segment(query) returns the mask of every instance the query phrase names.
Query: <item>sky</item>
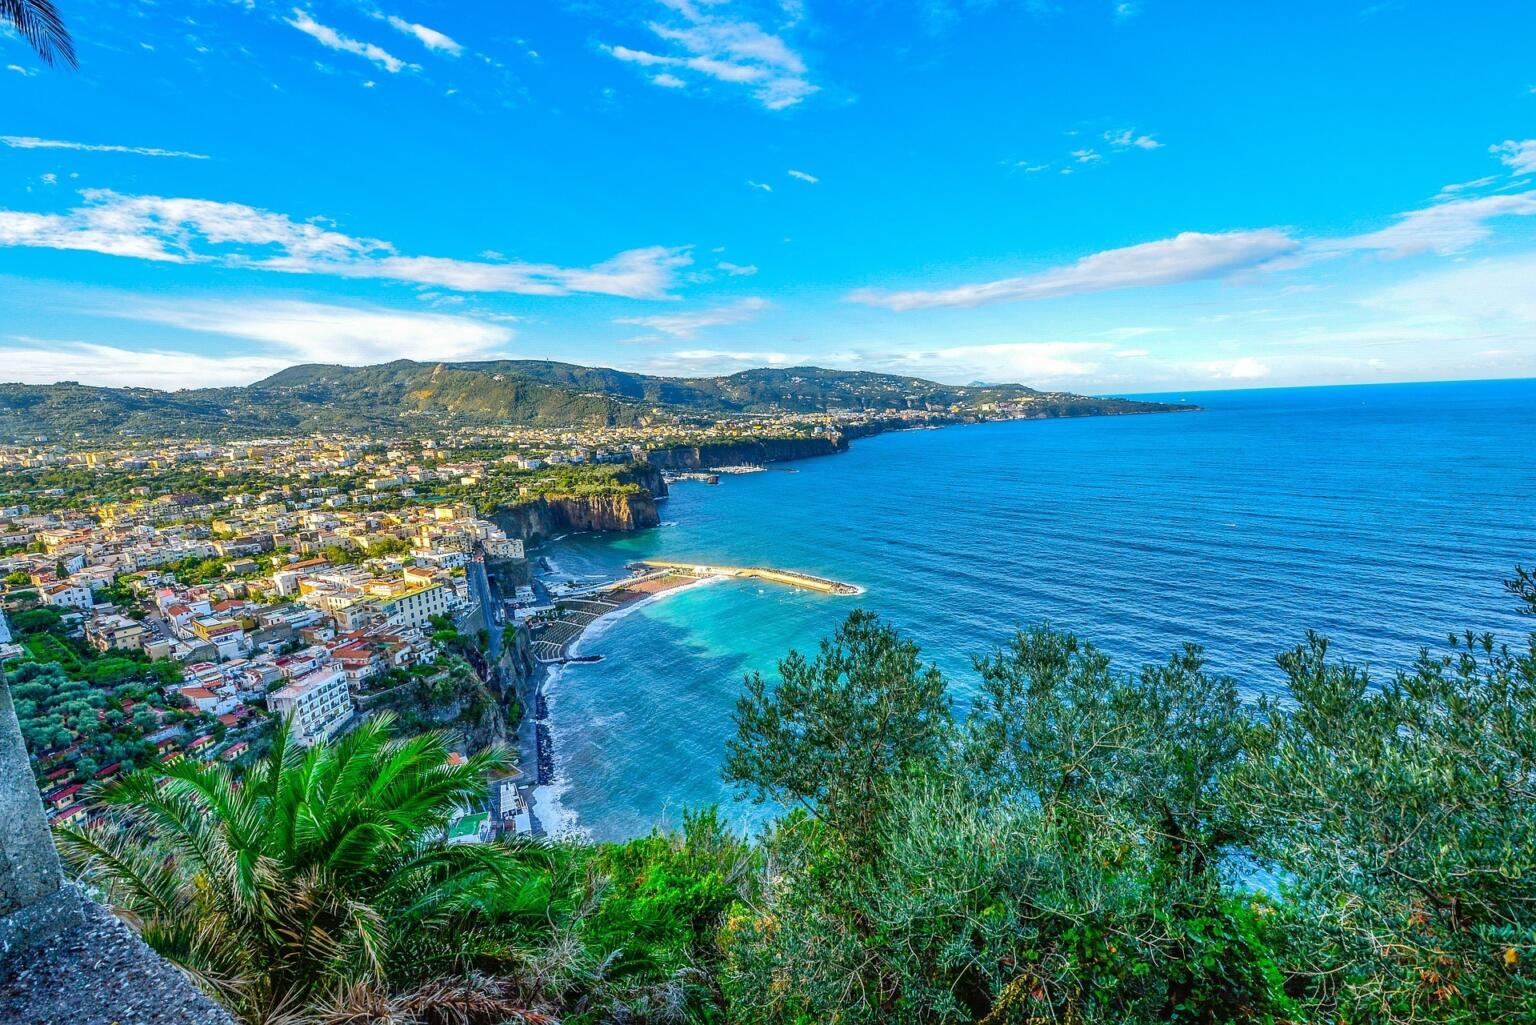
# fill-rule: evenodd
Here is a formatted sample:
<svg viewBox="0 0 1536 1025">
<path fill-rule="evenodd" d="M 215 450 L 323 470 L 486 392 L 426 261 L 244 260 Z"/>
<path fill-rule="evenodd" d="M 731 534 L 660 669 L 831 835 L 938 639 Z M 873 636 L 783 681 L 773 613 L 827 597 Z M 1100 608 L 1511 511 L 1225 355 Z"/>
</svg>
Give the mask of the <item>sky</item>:
<svg viewBox="0 0 1536 1025">
<path fill-rule="evenodd" d="M 182 388 L 250 383 L 291 364 L 535 357 L 679 376 L 804 364 L 894 372 L 955 383 L 1008 381 L 1092 393 L 1536 376 L 1536 3 L 1434 0 L 1298 0 L 1283 6 L 1196 0 L 585 0 L 534 2 L 466 0 L 58 0 L 79 52 L 79 71 L 46 67 L 13 32 L 0 35 L 0 380 Z"/>
</svg>

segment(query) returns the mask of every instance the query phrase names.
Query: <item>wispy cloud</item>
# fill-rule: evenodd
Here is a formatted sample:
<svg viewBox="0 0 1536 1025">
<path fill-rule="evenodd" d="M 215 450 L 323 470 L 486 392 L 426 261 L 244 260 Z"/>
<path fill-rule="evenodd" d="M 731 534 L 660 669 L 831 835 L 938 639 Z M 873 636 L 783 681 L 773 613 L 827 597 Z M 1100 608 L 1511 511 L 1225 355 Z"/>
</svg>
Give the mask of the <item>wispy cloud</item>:
<svg viewBox="0 0 1536 1025">
<path fill-rule="evenodd" d="M 789 176 L 810 184 L 815 184 L 820 182 L 820 178 L 803 171 L 794 169 L 791 169 L 786 172 Z"/>
<path fill-rule="evenodd" d="M 1134 147 L 1145 150 L 1152 150 L 1162 148 L 1164 144 L 1157 140 L 1154 136 L 1147 134 L 1137 134 L 1134 129 L 1124 129 L 1116 131 L 1106 131 L 1102 137 L 1113 147 L 1122 149 Z"/>
<path fill-rule="evenodd" d="M 1490 153 L 1496 156 L 1516 174 L 1536 173 L 1536 139 L 1519 140 L 1508 140 L 1490 147 Z"/>
<path fill-rule="evenodd" d="M 1127 288 L 1167 285 L 1225 276 L 1240 270 L 1251 268 L 1295 251 L 1298 245 L 1287 233 L 1274 229 L 1213 234 L 1186 232 L 1173 238 L 1095 253 L 1066 266 L 1035 273 L 939 290 L 889 291 L 865 288 L 847 296 L 850 301 L 901 311 L 939 307 L 971 307 L 999 302 L 1035 300 Z"/>
<path fill-rule="evenodd" d="M 363 57 L 383 67 L 391 73 L 396 73 L 408 67 L 413 69 L 418 67 L 396 57 L 376 44 L 357 40 L 341 34 L 336 30 L 317 21 L 306 11 L 296 7 L 290 18 L 285 19 L 286 23 L 314 39 L 322 45 L 330 49 Z"/>
<path fill-rule="evenodd" d="M 672 13 L 672 19 L 647 23 L 650 31 L 671 49 L 669 53 L 620 45 L 604 45 L 604 50 L 618 60 L 646 67 L 673 69 L 666 82 L 656 75 L 652 81 L 674 87 L 680 72 L 687 72 L 728 85 L 745 87 L 764 108 L 778 111 L 798 104 L 819 89 L 808 80 L 805 62 L 780 36 L 765 30 L 755 22 L 712 12 L 708 0 L 660 0 Z M 791 25 L 799 17 L 790 17 Z"/>
<path fill-rule="evenodd" d="M 423 45 L 431 50 L 455 56 L 461 55 L 463 51 L 462 45 L 447 35 L 419 23 L 413 23 L 394 15 L 388 15 L 383 18 L 390 26 L 403 33 L 413 36 Z"/>
<path fill-rule="evenodd" d="M 461 291 L 555 295 L 590 293 L 649 299 L 666 298 L 678 270 L 692 262 L 687 248 L 655 246 L 627 251 L 583 269 L 524 262 L 493 262 L 403 255 L 389 242 L 351 236 L 319 224 L 239 204 L 194 199 L 123 195 L 109 190 L 83 190 L 84 205 L 57 215 L 0 209 L 0 245 L 83 251 L 169 263 L 215 263 L 258 270 L 404 281 Z"/>
<path fill-rule="evenodd" d="M 769 193 L 774 191 L 772 185 L 749 179 L 744 182 L 749 187 Z"/>
<path fill-rule="evenodd" d="M 1223 277 L 1252 269 L 1285 270 L 1361 252 L 1393 259 L 1431 252 L 1442 256 L 1462 253 L 1492 236 L 1496 219 L 1536 215 L 1536 191 L 1509 192 L 1478 196 L 1461 194 L 1491 183 L 1486 179 L 1446 187 L 1431 205 L 1399 214 L 1385 228 L 1338 238 L 1296 238 L 1290 230 L 1275 228 L 1214 234 L 1187 232 L 1169 239 L 1095 253 L 1066 266 L 998 280 L 939 289 L 900 291 L 866 288 L 848 294 L 847 300 L 899 311 L 940 307 L 969 307 L 1001 302 L 1034 300 L 1126 288 L 1156 286 Z M 1536 169 L 1536 140 L 1507 141 L 1489 150 L 1517 174 Z M 1077 153 L 1080 163 L 1093 159 L 1091 150 Z M 1130 133 L 1118 133 L 1113 142 Z"/>
<path fill-rule="evenodd" d="M 146 147 L 84 143 L 24 136 L 7 136 L 0 136 L 0 141 L 10 147 L 20 149 L 57 149 L 88 152 L 129 154 L 142 156 L 202 160 L 209 159 L 206 155 L 183 151 Z"/>
<path fill-rule="evenodd" d="M 721 261 L 716 264 L 716 269 L 729 276 L 750 276 L 758 273 L 758 267 L 754 265 L 740 265 L 727 261 Z"/>
<path fill-rule="evenodd" d="M 15 64 L 8 64 L 6 67 L 8 71 L 14 72 L 26 77 L 34 77 L 37 73 L 36 69 L 32 69 Z"/>
<path fill-rule="evenodd" d="M 1317 259 L 1352 252 L 1375 252 L 1390 257 L 1400 257 L 1429 252 L 1446 255 L 1463 251 L 1491 236 L 1493 231 L 1488 222 L 1499 217 L 1536 215 L 1536 191 L 1451 200 L 1398 215 L 1392 225 L 1382 229 L 1344 238 L 1318 240 L 1308 245 L 1304 259 Z"/>
<path fill-rule="evenodd" d="M 765 299 L 750 297 L 731 304 L 698 311 L 648 316 L 616 318 L 615 323 L 627 325 L 641 326 L 679 338 L 692 340 L 704 329 L 741 323 L 754 319 L 763 310 L 770 305 Z"/>
</svg>

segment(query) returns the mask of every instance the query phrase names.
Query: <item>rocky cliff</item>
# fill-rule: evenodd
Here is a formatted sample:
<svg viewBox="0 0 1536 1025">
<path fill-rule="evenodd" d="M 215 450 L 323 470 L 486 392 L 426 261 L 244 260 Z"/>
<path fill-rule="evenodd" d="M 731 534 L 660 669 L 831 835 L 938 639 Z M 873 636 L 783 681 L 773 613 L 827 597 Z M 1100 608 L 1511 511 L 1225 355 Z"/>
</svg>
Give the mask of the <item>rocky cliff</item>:
<svg viewBox="0 0 1536 1025">
<path fill-rule="evenodd" d="M 620 477 L 621 481 L 639 486 L 640 490 L 624 494 L 596 495 L 545 496 L 497 509 L 490 516 L 510 537 L 537 543 L 559 534 L 572 532 L 634 530 L 658 526 L 660 521 L 655 498 L 667 495 L 667 487 L 658 467 L 637 463 Z"/>
<path fill-rule="evenodd" d="M 847 439 L 841 435 L 801 438 L 770 439 L 667 448 L 652 450 L 646 454 L 646 461 L 653 467 L 664 470 L 695 470 L 713 467 L 739 465 L 758 465 L 839 453 L 847 450 Z"/>
<path fill-rule="evenodd" d="M 648 490 L 623 495 L 571 496 L 555 496 L 537 499 L 496 510 L 491 517 L 510 537 L 536 543 L 560 534 L 572 532 L 632 530 L 658 526 L 660 521 L 654 497 Z"/>
</svg>

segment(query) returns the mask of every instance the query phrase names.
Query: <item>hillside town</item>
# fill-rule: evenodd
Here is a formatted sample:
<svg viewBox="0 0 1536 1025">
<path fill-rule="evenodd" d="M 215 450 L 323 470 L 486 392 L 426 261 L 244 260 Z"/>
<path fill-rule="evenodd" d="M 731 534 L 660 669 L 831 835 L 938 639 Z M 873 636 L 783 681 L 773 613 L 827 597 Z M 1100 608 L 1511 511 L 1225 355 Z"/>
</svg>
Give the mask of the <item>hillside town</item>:
<svg viewBox="0 0 1536 1025">
<path fill-rule="evenodd" d="M 561 487 L 575 486 L 572 469 L 627 463 L 636 453 L 628 447 L 584 445 L 581 435 L 535 438 L 486 456 L 482 438 L 383 444 L 361 439 L 304 439 L 212 446 L 191 442 L 80 451 L 45 441 L 0 452 L 10 488 L 0 509 L 0 649 L 52 819 L 70 823 L 90 816 L 87 788 L 133 769 L 194 759 L 239 762 L 259 756 L 281 719 L 298 745 L 337 739 L 399 690 L 430 689 L 455 673 L 486 672 L 487 633 L 506 628 L 508 608 L 488 609 L 468 577 L 471 561 L 490 559 L 521 583 L 524 543 L 476 512 L 474 485 L 510 472 L 524 479 L 522 494 L 564 470 Z M 519 799 L 493 797 L 469 838 L 529 821 Z M 178 491 L 162 491 L 165 475 L 178 475 Z M 515 592 L 533 605 L 532 590 L 524 585 Z"/>
</svg>

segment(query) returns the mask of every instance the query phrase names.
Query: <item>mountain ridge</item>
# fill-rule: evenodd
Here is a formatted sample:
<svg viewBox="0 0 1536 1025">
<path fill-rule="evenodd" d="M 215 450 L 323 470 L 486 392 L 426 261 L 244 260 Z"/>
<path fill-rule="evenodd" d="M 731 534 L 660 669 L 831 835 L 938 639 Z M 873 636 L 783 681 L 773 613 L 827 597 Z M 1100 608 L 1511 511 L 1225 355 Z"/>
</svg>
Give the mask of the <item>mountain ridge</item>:
<svg viewBox="0 0 1536 1025">
<path fill-rule="evenodd" d="M 697 377 L 661 376 L 545 360 L 423 361 L 398 360 L 374 365 L 307 363 L 288 367 L 249 385 L 169 391 L 143 387 L 91 386 L 69 381 L 46 385 L 0 383 L 0 436 L 15 439 L 37 436 L 131 434 L 177 436 L 292 433 L 325 430 L 411 432 L 425 427 L 500 424 L 552 427 L 636 425 L 655 417 L 786 415 L 834 412 L 969 411 L 1026 399 L 1038 404 L 1042 416 L 1165 411 L 1177 408 L 1156 403 L 1042 391 L 1019 384 L 948 385 L 912 376 L 813 367 L 755 368 L 728 375 Z"/>
</svg>

